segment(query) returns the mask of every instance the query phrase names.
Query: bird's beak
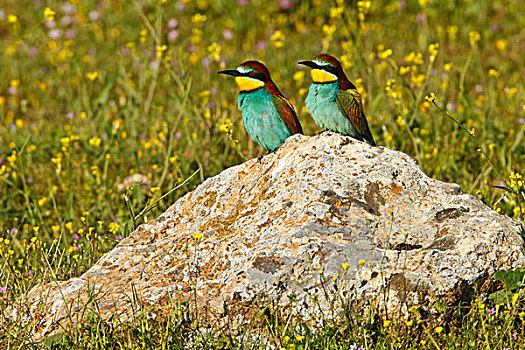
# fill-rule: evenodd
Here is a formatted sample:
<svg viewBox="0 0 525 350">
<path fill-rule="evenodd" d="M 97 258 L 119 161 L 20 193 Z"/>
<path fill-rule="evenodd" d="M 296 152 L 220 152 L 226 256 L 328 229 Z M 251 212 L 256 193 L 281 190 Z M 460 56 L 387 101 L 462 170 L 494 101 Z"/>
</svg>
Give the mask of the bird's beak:
<svg viewBox="0 0 525 350">
<path fill-rule="evenodd" d="M 223 74 L 230 75 L 235 77 L 240 76 L 243 74 L 236 70 L 224 70 L 222 71 L 216 72 L 219 74 Z"/>
<path fill-rule="evenodd" d="M 311 61 L 300 61 L 296 63 L 307 66 L 311 68 L 318 68 L 318 65 L 315 63 Z"/>
</svg>

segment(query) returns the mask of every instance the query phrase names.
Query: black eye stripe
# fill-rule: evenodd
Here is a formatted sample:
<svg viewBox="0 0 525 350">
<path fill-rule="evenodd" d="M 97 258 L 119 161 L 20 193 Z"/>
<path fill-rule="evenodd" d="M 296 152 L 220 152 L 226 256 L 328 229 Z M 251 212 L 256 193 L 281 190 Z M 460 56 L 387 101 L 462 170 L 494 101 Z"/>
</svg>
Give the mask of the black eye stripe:
<svg viewBox="0 0 525 350">
<path fill-rule="evenodd" d="M 254 72 L 252 71 L 248 73 L 244 76 L 248 76 L 264 82 L 266 81 L 266 78 L 264 74 L 258 72 Z"/>
<path fill-rule="evenodd" d="M 320 68 L 326 71 L 335 75 L 337 75 L 337 69 L 334 67 L 330 65 L 322 65 L 324 66 L 320 66 Z"/>
</svg>

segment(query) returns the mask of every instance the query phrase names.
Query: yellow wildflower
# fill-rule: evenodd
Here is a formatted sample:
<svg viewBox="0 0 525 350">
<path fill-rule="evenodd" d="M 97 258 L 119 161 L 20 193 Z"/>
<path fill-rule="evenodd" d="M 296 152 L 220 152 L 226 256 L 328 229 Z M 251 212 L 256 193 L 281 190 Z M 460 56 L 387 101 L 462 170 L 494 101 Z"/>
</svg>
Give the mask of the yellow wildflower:
<svg viewBox="0 0 525 350">
<path fill-rule="evenodd" d="M 430 102 L 434 103 L 436 100 L 435 94 L 433 92 L 429 95 L 425 96 L 425 99 Z"/>
<path fill-rule="evenodd" d="M 504 51 L 506 48 L 506 40 L 504 39 L 499 39 L 498 41 L 497 39 L 496 46 L 499 51 Z"/>
<path fill-rule="evenodd" d="M 161 56 L 162 58 L 163 52 L 167 50 L 167 45 L 158 45 L 160 46 L 156 46 L 156 56 L 160 58 Z"/>
<path fill-rule="evenodd" d="M 17 22 L 18 21 L 18 17 L 17 16 L 13 14 L 9 14 L 7 17 L 7 19 L 8 23 L 13 24 Z"/>
<path fill-rule="evenodd" d="M 386 59 L 392 55 L 392 50 L 390 49 L 386 49 L 386 50 L 379 52 L 378 52 L 377 56 L 381 59 Z"/>
<path fill-rule="evenodd" d="M 46 7 L 44 10 L 44 17 L 49 21 L 54 21 L 55 16 L 55 12 L 49 7 Z"/>
<path fill-rule="evenodd" d="M 400 66 L 399 70 L 399 74 L 401 75 L 405 75 L 406 73 L 410 72 L 411 68 L 410 66 Z"/>
<path fill-rule="evenodd" d="M 215 42 L 214 42 L 208 46 L 207 49 L 208 52 L 211 59 L 215 61 L 219 61 L 220 57 L 220 54 L 222 49 L 220 45 Z"/>
<path fill-rule="evenodd" d="M 96 137 L 93 137 L 89 139 L 89 143 L 90 145 L 95 147 L 99 147 L 101 143 L 101 138 L 94 136 Z"/>
<path fill-rule="evenodd" d="M 489 69 L 489 76 L 492 77 L 499 77 L 500 74 L 499 73 L 496 69 Z"/>
<path fill-rule="evenodd" d="M 99 72 L 97 71 L 93 71 L 95 72 L 89 72 L 85 74 L 87 75 L 85 75 L 88 80 L 93 81 L 97 79 L 99 75 Z"/>
<path fill-rule="evenodd" d="M 197 241 L 201 241 L 200 240 L 203 236 L 204 235 L 200 232 L 197 232 L 192 234 L 193 238 Z"/>
<path fill-rule="evenodd" d="M 481 40 L 481 35 L 479 32 L 475 31 L 470 31 L 469 34 L 469 41 L 472 46 L 475 46 L 477 42 Z"/>
<path fill-rule="evenodd" d="M 285 38 L 284 34 L 279 30 L 276 30 L 270 39 L 271 39 L 273 43 L 276 48 L 280 48 L 284 46 L 284 44 L 283 42 Z"/>
<path fill-rule="evenodd" d="M 109 225 L 108 229 L 110 233 L 115 234 L 119 229 L 119 224 L 115 222 L 111 222 Z"/>
<path fill-rule="evenodd" d="M 199 14 L 201 13 L 197 13 L 191 18 L 192 23 L 196 24 L 205 22 L 207 20 L 207 16 L 205 15 Z"/>
</svg>

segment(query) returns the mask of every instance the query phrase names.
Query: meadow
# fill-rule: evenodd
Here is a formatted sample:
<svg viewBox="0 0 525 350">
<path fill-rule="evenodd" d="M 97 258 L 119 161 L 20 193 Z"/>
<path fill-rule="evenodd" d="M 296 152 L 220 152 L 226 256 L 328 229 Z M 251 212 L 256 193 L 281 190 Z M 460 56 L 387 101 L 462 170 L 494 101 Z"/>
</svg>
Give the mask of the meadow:
<svg viewBox="0 0 525 350">
<path fill-rule="evenodd" d="M 264 61 L 283 94 L 295 105 L 307 136 L 319 131 L 303 105 L 311 81 L 308 70 L 295 64 L 325 51 L 339 58 L 347 74 L 361 92 L 368 121 L 377 144 L 410 154 L 430 177 L 457 184 L 502 214 L 523 221 L 525 212 L 525 81 L 525 17 L 520 0 L 473 0 L 451 1 L 423 0 L 369 1 L 161 0 L 106 0 L 34 1 L 5 0 L 0 3 L 0 269 L 0 314 L 40 281 L 65 280 L 83 273 L 140 223 L 157 216 L 182 195 L 224 169 L 265 153 L 246 135 L 237 106 L 237 89 L 232 80 L 216 74 L 219 70 L 232 69 L 246 59 Z M 313 332 L 299 320 L 291 325 L 281 320 L 278 311 L 258 315 L 263 332 L 270 334 L 269 343 L 278 348 L 374 349 L 467 348 L 523 349 L 524 291 L 516 286 L 506 299 L 486 300 L 483 294 L 442 323 L 435 324 L 413 310 L 402 319 L 384 322 L 369 314 Z M 259 346 L 223 329 L 203 334 L 197 324 L 185 321 L 181 315 L 169 312 L 163 318 L 138 317 L 136 324 L 107 325 L 95 317 L 64 331 L 61 337 L 41 345 L 32 341 L 35 323 L 0 320 L 0 348 L 180 348 L 187 347 L 189 338 L 197 348 L 255 348 Z"/>
</svg>

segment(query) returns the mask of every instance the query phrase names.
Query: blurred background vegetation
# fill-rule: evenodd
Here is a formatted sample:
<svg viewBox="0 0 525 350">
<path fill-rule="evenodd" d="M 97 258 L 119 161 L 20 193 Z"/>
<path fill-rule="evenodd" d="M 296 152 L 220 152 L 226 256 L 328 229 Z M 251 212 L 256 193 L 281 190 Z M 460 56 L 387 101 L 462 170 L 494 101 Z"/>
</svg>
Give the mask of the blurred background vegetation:
<svg viewBox="0 0 525 350">
<path fill-rule="evenodd" d="M 494 187 L 505 183 L 519 185 L 525 159 L 525 107 L 524 74 L 525 19 L 522 0 L 494 0 L 433 1 L 425 0 L 367 1 L 167 0 L 100 0 L 42 1 L 2 0 L 0 7 L 0 251 L 3 261 L 0 276 L 0 301 L 12 300 L 52 270 L 59 280 L 80 274 L 133 229 L 137 222 L 131 218 L 200 169 L 199 173 L 174 192 L 158 201 L 145 217 L 153 219 L 185 192 L 226 168 L 265 153 L 246 135 L 237 106 L 237 89 L 231 80 L 216 75 L 217 70 L 233 68 L 246 59 L 256 59 L 266 63 L 282 93 L 295 105 L 307 136 L 319 131 L 303 105 L 310 82 L 308 71 L 295 63 L 325 52 L 339 57 L 349 78 L 357 84 L 364 98 L 365 110 L 377 144 L 410 154 L 430 177 L 460 184 L 464 191 L 475 195 L 505 215 L 515 218 L 521 215 L 517 196 Z M 484 159 L 472 138 L 424 98 L 431 93 L 468 130 L 474 134 L 499 172 Z"/>
</svg>

